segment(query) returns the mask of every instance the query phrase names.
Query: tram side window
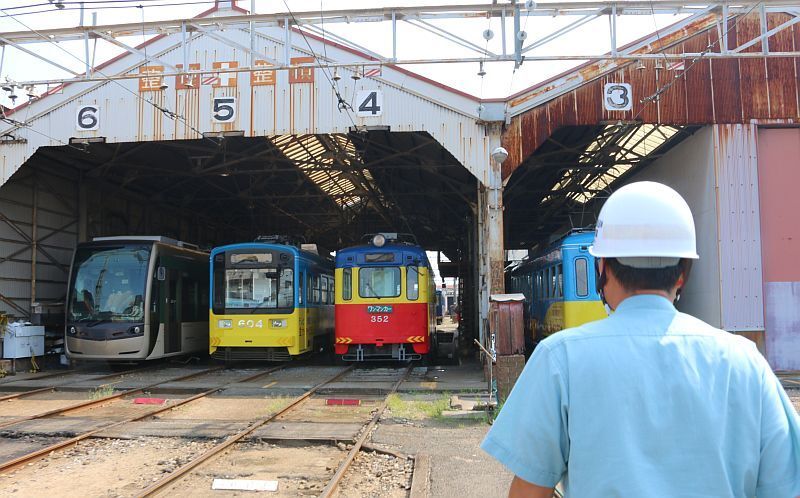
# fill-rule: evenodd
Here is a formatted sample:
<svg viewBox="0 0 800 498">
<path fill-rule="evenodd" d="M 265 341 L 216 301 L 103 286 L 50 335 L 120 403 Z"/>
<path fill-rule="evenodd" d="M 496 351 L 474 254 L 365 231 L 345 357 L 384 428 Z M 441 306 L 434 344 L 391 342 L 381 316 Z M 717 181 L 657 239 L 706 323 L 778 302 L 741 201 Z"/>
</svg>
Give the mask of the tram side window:
<svg viewBox="0 0 800 498">
<path fill-rule="evenodd" d="M 586 258 L 577 258 L 575 261 L 576 287 L 576 293 L 578 297 L 584 297 L 588 296 L 588 263 Z"/>
<path fill-rule="evenodd" d="M 562 264 L 560 264 L 555 267 L 556 276 L 555 283 L 556 298 L 563 298 L 564 295 L 563 290 L 563 271 Z"/>
<path fill-rule="evenodd" d="M 327 277 L 323 275 L 323 276 L 320 277 L 321 289 L 321 303 L 323 304 L 327 304 L 328 302 L 328 281 Z"/>
<path fill-rule="evenodd" d="M 334 304 L 335 298 L 335 287 L 334 280 L 331 276 L 327 276 L 326 279 L 328 283 L 328 290 L 329 288 L 328 297 L 328 304 Z"/>
<path fill-rule="evenodd" d="M 302 271 L 298 276 L 298 302 L 301 306 L 304 302 L 304 291 L 305 293 L 304 287 L 304 283 L 305 275 Z"/>
<path fill-rule="evenodd" d="M 345 300 L 352 300 L 352 268 L 345 268 L 342 273 L 343 277 L 342 288 L 342 298 Z"/>
<path fill-rule="evenodd" d="M 407 266 L 406 269 L 406 280 L 407 298 L 410 300 L 417 300 L 419 297 L 419 268 L 414 266 Z"/>
</svg>

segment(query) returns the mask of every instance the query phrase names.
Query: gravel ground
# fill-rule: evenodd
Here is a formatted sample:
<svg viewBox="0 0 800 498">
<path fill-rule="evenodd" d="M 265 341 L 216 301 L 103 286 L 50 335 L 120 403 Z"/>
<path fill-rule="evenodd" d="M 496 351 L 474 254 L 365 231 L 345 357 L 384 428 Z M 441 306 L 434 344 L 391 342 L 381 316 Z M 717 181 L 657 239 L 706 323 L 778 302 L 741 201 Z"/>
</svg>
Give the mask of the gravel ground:
<svg viewBox="0 0 800 498">
<path fill-rule="evenodd" d="M 411 488 L 411 479 L 413 472 L 413 459 L 403 459 L 390 455 L 369 451 L 361 451 L 356 457 L 341 482 L 337 491 L 334 496 L 338 498 L 356 497 L 369 498 L 406 498 Z"/>
<path fill-rule="evenodd" d="M 468 421 L 460 422 L 449 420 L 425 419 L 415 421 L 387 420 L 380 424 L 372 438 L 372 445 L 407 454 L 427 453 L 431 460 L 431 497 L 505 497 L 513 475 L 478 447 L 490 427 L 481 421 Z M 355 494 L 351 496 L 372 496 Z"/>
</svg>

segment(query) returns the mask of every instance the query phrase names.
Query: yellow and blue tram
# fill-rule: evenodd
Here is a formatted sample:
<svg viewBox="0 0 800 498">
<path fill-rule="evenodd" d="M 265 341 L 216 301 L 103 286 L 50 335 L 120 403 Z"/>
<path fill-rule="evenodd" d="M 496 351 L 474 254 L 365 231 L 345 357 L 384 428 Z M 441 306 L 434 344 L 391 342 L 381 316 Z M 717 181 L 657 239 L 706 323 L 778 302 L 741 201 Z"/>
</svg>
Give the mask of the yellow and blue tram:
<svg viewBox="0 0 800 498">
<path fill-rule="evenodd" d="M 121 236 L 97 238 L 77 245 L 71 265 L 67 293 L 65 343 L 66 356 L 74 360 L 132 361 L 153 359 L 205 351 L 208 346 L 208 324 L 206 313 L 208 303 L 207 252 L 198 251 L 196 247 L 170 238 L 154 236 Z"/>
<path fill-rule="evenodd" d="M 588 248 L 593 243 L 594 232 L 576 230 L 562 238 L 541 253 L 512 269 L 509 282 L 511 291 L 524 294 L 526 298 L 527 334 L 527 340 L 535 344 L 552 333 L 606 317 L 606 314 L 595 285 L 594 257 L 589 254 Z"/>
<path fill-rule="evenodd" d="M 431 265 L 423 248 L 416 244 L 412 237 L 394 233 L 381 233 L 370 237 L 370 243 L 339 250 L 336 255 L 336 277 L 335 354 L 345 361 L 385 360 L 406 361 L 421 359 L 434 353 L 436 344 L 435 285 Z"/>
<path fill-rule="evenodd" d="M 286 237 L 258 237 L 255 242 L 234 244 L 213 248 L 210 258 L 211 262 L 210 351 L 212 357 L 224 360 L 253 360 L 284 361 L 318 350 L 332 348 L 334 320 L 334 277 L 332 260 L 318 256 L 316 250 L 303 250 Z"/>
</svg>

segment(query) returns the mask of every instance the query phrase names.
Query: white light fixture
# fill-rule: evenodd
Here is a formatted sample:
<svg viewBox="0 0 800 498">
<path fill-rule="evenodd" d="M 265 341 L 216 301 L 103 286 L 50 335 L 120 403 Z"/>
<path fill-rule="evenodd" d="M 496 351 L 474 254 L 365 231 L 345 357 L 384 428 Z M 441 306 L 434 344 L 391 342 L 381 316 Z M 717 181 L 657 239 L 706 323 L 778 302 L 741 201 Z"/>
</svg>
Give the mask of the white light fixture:
<svg viewBox="0 0 800 498">
<path fill-rule="evenodd" d="M 508 158 L 508 153 L 506 149 L 502 147 L 497 147 L 492 151 L 491 156 L 493 160 L 500 164 L 501 164 Z"/>
<path fill-rule="evenodd" d="M 373 236 L 372 240 L 372 244 L 377 247 L 382 247 L 385 245 L 386 241 L 386 237 L 382 234 L 377 234 Z"/>
</svg>

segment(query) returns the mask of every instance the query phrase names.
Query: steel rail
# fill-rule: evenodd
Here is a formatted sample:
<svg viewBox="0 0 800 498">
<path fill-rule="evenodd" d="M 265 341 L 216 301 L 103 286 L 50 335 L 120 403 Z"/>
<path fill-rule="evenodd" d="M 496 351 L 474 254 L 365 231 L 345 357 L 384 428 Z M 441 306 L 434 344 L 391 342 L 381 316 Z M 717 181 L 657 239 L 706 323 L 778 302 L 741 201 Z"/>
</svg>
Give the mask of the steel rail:
<svg viewBox="0 0 800 498">
<path fill-rule="evenodd" d="M 3 396 L 0 396 L 0 402 L 25 397 L 43 392 L 53 391 L 60 387 L 61 387 L 82 381 L 70 381 L 55 385 Z M 87 382 L 101 380 L 148 370 L 149 368 L 139 368 L 127 370 L 120 372 L 84 379 L 83 382 Z"/>
<path fill-rule="evenodd" d="M 119 426 L 151 417 L 163 412 L 168 411 L 183 405 L 223 390 L 234 384 L 251 381 L 255 379 L 272 373 L 284 368 L 288 365 L 280 365 L 254 375 L 230 382 L 160 408 L 117 422 L 95 429 L 89 431 L 79 435 L 0 464 L 0 472 L 4 472 L 29 463 L 41 457 L 50 453 L 73 445 L 96 434 Z"/>
<path fill-rule="evenodd" d="M 210 449 L 195 459 L 177 469 L 173 472 L 143 490 L 136 497 L 141 498 L 152 496 L 179 479 L 195 468 L 211 458 L 217 455 L 257 429 L 269 422 L 289 411 L 309 397 L 322 387 L 337 380 L 344 375 L 352 370 L 355 366 L 349 366 L 329 379 L 313 387 L 302 395 L 294 399 L 290 404 L 278 411 L 268 416 L 257 421 L 247 428 L 228 438 L 218 445 Z"/>
<path fill-rule="evenodd" d="M 12 379 L 0 382 L 0 386 L 2 386 L 16 382 L 20 382 L 28 380 L 39 380 L 51 377 L 59 376 L 68 375 L 80 372 L 82 370 L 66 370 L 68 371 L 54 372 L 48 373 L 40 375 L 36 375 L 35 377 L 27 377 L 19 379 Z"/>
<path fill-rule="evenodd" d="M 409 365 L 404 373 L 398 381 L 392 386 L 380 408 L 376 412 L 370 422 L 367 424 L 345 459 L 339 466 L 337 470 L 321 493 L 319 498 L 329 498 L 337 488 L 341 480 L 369 436 L 372 430 L 383 414 L 388 405 L 389 397 L 396 392 L 400 385 L 405 381 L 415 365 Z"/>
<path fill-rule="evenodd" d="M 53 415 L 60 414 L 79 409 L 85 408 L 117 399 L 125 396 L 142 392 L 162 384 L 180 381 L 199 376 L 224 369 L 224 366 L 220 366 L 200 371 L 166 380 L 138 388 L 131 389 L 99 398 L 95 400 L 91 400 L 62 408 L 52 410 L 34 415 L 18 418 L 4 423 L 0 423 L 0 429 L 8 427 L 23 422 L 47 417 Z"/>
</svg>

